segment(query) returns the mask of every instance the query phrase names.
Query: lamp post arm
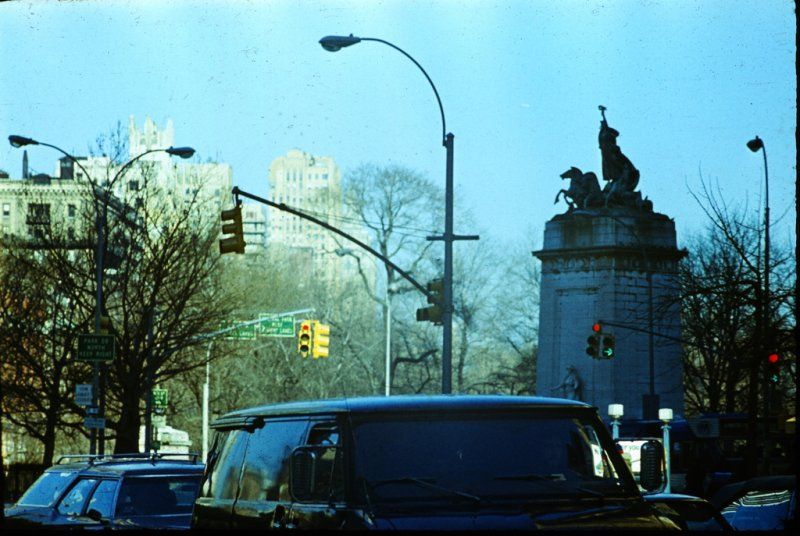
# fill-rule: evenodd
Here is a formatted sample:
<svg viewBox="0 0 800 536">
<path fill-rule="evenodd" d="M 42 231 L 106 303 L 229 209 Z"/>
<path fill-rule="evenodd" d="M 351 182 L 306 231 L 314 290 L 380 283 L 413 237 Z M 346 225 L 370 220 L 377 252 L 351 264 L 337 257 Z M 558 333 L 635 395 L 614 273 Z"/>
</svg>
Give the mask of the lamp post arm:
<svg viewBox="0 0 800 536">
<path fill-rule="evenodd" d="M 437 90 L 433 82 L 425 70 L 414 58 L 399 47 L 387 41 L 376 38 L 359 38 L 363 41 L 376 41 L 387 45 L 395 49 L 404 55 L 414 63 L 422 72 L 428 81 L 434 92 L 440 111 L 442 123 L 442 140 L 443 146 L 446 146 L 446 127 L 445 116 L 441 100 Z"/>
<path fill-rule="evenodd" d="M 83 166 L 76 158 L 59 147 L 54 145 L 42 142 L 37 142 L 38 145 L 49 147 L 58 151 L 64 155 L 80 168 L 91 181 L 92 177 Z"/>
</svg>

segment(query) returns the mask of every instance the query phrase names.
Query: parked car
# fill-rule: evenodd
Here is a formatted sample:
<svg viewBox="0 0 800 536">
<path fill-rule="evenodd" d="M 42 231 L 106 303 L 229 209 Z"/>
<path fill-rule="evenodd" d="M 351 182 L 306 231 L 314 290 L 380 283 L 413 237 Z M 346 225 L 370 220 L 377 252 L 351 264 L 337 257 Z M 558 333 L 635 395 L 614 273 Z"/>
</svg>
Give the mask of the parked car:
<svg viewBox="0 0 800 536">
<path fill-rule="evenodd" d="M 736 530 L 789 530 L 796 527 L 796 475 L 791 475 L 758 477 L 724 486 L 717 491 L 711 499 L 711 503 L 719 509 L 723 515 Z"/>
<path fill-rule="evenodd" d="M 198 454 L 123 454 L 110 456 L 96 455 L 72 455 L 60 457 L 55 465 L 46 470 L 12 507 L 5 509 L 5 525 L 10 528 L 34 528 L 46 526 L 65 528 L 156 528 L 189 529 L 193 504 L 197 496 L 204 466 L 197 461 Z"/>
<path fill-rule="evenodd" d="M 647 504 L 594 407 L 576 401 L 537 397 L 440 395 L 379 397 L 299 402 L 257 407 L 227 414 L 212 424 L 215 431 L 202 486 L 192 517 L 192 529 L 343 529 L 408 530 L 571 529 L 575 528 L 666 529 L 678 530 L 677 524 Z M 653 465 L 648 472 L 660 476 L 661 465 Z"/>
<path fill-rule="evenodd" d="M 721 531 L 732 531 L 733 529 L 717 508 L 707 501 L 699 497 L 689 495 L 668 493 L 644 494 L 645 501 L 657 508 L 659 512 L 671 519 L 684 530 Z"/>
</svg>

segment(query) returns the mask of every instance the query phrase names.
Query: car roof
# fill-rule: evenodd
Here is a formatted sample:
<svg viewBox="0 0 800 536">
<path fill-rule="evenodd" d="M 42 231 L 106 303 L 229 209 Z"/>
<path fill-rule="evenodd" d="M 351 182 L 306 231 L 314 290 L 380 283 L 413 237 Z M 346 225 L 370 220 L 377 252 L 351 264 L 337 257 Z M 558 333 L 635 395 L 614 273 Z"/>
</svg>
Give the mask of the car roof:
<svg viewBox="0 0 800 536">
<path fill-rule="evenodd" d="M 794 490 L 796 487 L 796 475 L 776 475 L 774 476 L 767 476 L 755 477 L 748 480 L 732 483 L 719 488 L 714 494 L 710 501 L 718 508 L 722 508 L 735 500 L 751 491 L 765 491 Z"/>
<path fill-rule="evenodd" d="M 129 475 L 184 474 L 194 474 L 203 473 L 204 465 L 198 462 L 196 454 L 184 455 L 187 459 L 164 459 L 171 454 L 155 454 L 149 456 L 145 454 L 126 454 L 124 455 L 103 456 L 85 455 L 65 455 L 60 457 L 53 466 L 47 469 L 48 472 L 71 472 L 85 474 L 112 475 L 116 476 Z"/>
<path fill-rule="evenodd" d="M 398 395 L 389 397 L 364 397 L 301 401 L 263 405 L 235 411 L 227 414 L 214 422 L 212 426 L 218 428 L 236 424 L 257 417 L 346 413 L 359 414 L 394 412 L 404 413 L 416 411 L 449 411 L 545 409 L 579 409 L 583 411 L 597 409 L 585 403 L 566 399 L 529 396 L 493 395 Z"/>
</svg>

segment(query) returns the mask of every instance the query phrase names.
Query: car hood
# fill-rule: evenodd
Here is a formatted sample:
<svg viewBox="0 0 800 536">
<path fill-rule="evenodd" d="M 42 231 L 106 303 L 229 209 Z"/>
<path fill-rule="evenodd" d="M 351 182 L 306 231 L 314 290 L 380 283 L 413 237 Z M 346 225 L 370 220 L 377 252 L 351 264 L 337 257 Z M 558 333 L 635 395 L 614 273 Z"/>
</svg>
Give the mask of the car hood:
<svg viewBox="0 0 800 536">
<path fill-rule="evenodd" d="M 645 504 L 626 505 L 612 504 L 588 507 L 577 507 L 549 509 L 539 505 L 529 508 L 524 507 L 506 508 L 487 507 L 476 511 L 422 512 L 412 510 L 379 512 L 370 517 L 372 522 L 371 528 L 378 530 L 513 530 L 525 530 L 546 529 L 559 530 L 603 528 L 638 529 L 651 529 L 678 528 L 672 521 L 657 515 Z"/>
</svg>

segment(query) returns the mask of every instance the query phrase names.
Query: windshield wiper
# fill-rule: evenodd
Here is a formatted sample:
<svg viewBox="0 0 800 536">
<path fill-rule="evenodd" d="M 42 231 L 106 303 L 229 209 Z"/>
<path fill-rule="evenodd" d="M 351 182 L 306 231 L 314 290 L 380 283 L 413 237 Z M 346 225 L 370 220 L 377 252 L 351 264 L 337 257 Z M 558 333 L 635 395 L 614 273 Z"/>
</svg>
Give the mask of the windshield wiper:
<svg viewBox="0 0 800 536">
<path fill-rule="evenodd" d="M 370 489 L 374 489 L 385 484 L 405 483 L 414 484 L 423 488 L 453 496 L 464 498 L 476 502 L 482 502 L 481 498 L 475 495 L 465 492 L 455 490 L 436 484 L 435 479 L 427 477 L 400 477 L 396 478 L 386 479 L 366 482 Z"/>
<path fill-rule="evenodd" d="M 529 474 L 522 474 L 520 475 L 503 475 L 494 477 L 495 480 L 525 481 L 534 482 L 541 482 L 555 485 L 560 488 L 567 488 L 571 490 L 578 491 L 602 499 L 606 498 L 603 493 L 572 484 L 562 479 L 555 475 Z"/>
</svg>

